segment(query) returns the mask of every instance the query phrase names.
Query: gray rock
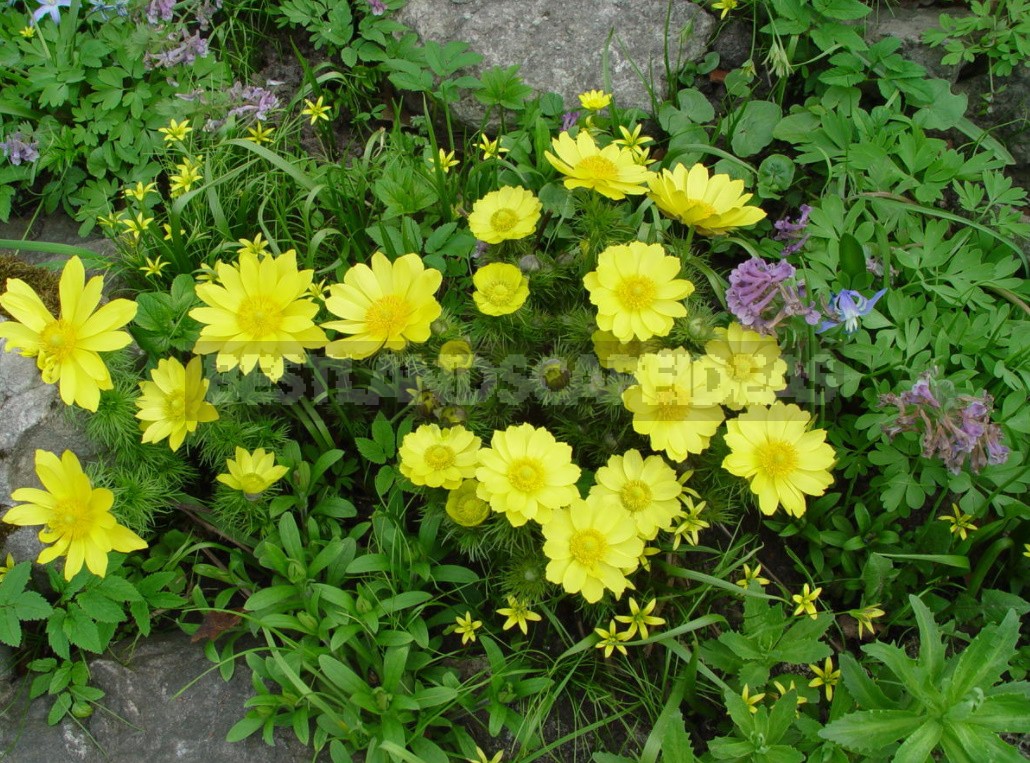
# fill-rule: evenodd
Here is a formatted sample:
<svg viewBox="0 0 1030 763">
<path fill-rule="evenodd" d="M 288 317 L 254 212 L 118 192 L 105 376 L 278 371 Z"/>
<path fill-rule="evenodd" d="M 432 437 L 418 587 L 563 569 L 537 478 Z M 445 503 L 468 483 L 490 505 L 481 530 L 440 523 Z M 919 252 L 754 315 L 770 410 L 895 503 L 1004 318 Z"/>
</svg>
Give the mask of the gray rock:
<svg viewBox="0 0 1030 763">
<path fill-rule="evenodd" d="M 264 744 L 259 733 L 238 743 L 225 742 L 227 731 L 245 714 L 244 701 L 253 694 L 249 670 L 241 662 L 231 682 L 223 682 L 214 666 L 203 656 L 203 650 L 182 634 L 161 634 L 134 645 L 125 643 L 106 656 L 93 660 L 90 666 L 93 684 L 106 692 L 102 705 L 80 728 L 69 719 L 55 727 L 46 727 L 47 700 L 19 704 L 0 715 L 0 748 L 7 751 L 8 759 L 22 763 L 55 763 L 65 761 L 128 763 L 176 761 L 183 763 L 280 763 L 311 760 L 313 752 L 298 743 L 290 730 L 277 729 L 274 748 Z"/>
<path fill-rule="evenodd" d="M 923 34 L 928 30 L 939 27 L 940 8 L 934 7 L 923 8 L 904 6 L 891 7 L 881 3 L 868 18 L 866 37 L 868 41 L 875 42 L 887 37 L 896 37 L 902 42 L 898 52 L 905 57 L 925 67 L 931 77 L 945 79 L 954 84 L 960 68 L 956 65 L 945 65 L 940 62 L 945 53 L 942 47 L 933 48 L 923 42 Z"/>
<path fill-rule="evenodd" d="M 16 528 L 6 536 L 0 549 L 0 559 L 5 560 L 9 553 L 16 563 L 27 561 L 35 561 L 44 546 L 38 537 L 39 527 L 26 526 Z"/>
<path fill-rule="evenodd" d="M 608 72 L 617 106 L 650 109 L 651 103 L 647 88 L 636 71 L 654 79 L 655 92 L 661 97 L 665 94 L 665 18 L 670 5 L 666 0 L 568 0 L 557 5 L 551 0 L 470 0 L 461 4 L 448 0 L 411 0 L 397 17 L 415 30 L 423 40 L 442 42 L 461 40 L 485 57 L 472 73 L 477 75 L 490 67 L 519 65 L 522 79 L 537 91 L 560 93 L 569 109 L 579 109 L 577 94 L 590 89 L 606 89 L 603 56 L 612 31 L 608 55 Z M 678 1 L 672 4 L 668 30 L 670 59 L 672 67 L 703 57 L 709 36 L 716 21 L 694 3 Z M 458 118 L 471 125 L 480 126 L 486 108 L 472 97 L 453 107 Z"/>
</svg>

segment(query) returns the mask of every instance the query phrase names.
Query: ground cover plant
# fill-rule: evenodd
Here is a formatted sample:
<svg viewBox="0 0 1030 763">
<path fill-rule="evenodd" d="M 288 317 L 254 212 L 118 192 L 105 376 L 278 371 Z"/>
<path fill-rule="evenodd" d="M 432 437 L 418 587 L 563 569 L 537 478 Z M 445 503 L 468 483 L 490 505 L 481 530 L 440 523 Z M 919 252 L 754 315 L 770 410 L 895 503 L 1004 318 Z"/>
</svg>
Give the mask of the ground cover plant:
<svg viewBox="0 0 1030 763">
<path fill-rule="evenodd" d="M 872 10 L 856 0 L 715 3 L 713 12 L 754 25 L 752 58 L 729 72 L 712 56 L 672 74 L 652 113 L 625 107 L 600 87 L 570 103 L 526 88 L 515 67 L 465 75 L 478 56 L 460 42 L 422 44 L 392 16 L 399 2 L 70 4 L 32 5 L 2 28 L 17 85 L 0 103 L 9 200 L 68 209 L 107 232 L 117 251 L 108 263 L 81 251 L 58 274 L 13 268 L 0 299 L 4 347 L 32 358 L 103 454 L 86 464 L 72 452 L 35 454 L 41 486 L 15 489 L 5 523 L 40 527 L 46 583 L 11 558 L 0 582 L 0 641 L 23 649 L 33 696 L 52 695 L 51 721 L 88 717 L 104 698 L 89 682 L 87 659 L 117 639 L 175 626 L 193 634 L 226 679 L 245 663 L 256 689 L 228 738 L 287 731 L 331 761 L 948 760 L 1022 760 L 1015 735 L 1027 733 L 1027 650 L 1020 640 L 1030 543 L 1024 439 L 1030 430 L 1025 191 L 1010 179 L 1007 149 L 965 117 L 967 101 L 899 55 L 896 39 L 867 43 L 853 26 Z M 51 67 L 52 51 L 107 38 L 95 82 L 140 34 L 187 42 L 199 18 L 211 26 L 209 60 L 177 60 L 182 80 L 147 87 L 142 69 L 109 101 L 83 86 L 60 91 L 71 107 L 40 117 L 48 90 L 18 67 Z M 298 91 L 282 94 L 242 79 L 253 64 L 246 47 L 283 28 L 302 74 Z M 140 147 L 139 158 L 116 153 L 86 181 L 93 154 L 51 158 L 66 130 L 104 134 L 96 104 Z M 469 93 L 488 109 L 478 130 L 457 125 L 449 108 Z M 1007 4 L 1018 30 L 1021 4 Z"/>
</svg>

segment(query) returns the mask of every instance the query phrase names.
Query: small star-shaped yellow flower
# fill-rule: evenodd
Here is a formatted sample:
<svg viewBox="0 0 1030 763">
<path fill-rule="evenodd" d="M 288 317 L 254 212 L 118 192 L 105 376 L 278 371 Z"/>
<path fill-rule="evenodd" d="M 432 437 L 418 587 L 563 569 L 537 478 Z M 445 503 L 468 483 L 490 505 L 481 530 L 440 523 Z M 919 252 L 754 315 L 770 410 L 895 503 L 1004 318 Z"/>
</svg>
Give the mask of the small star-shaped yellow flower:
<svg viewBox="0 0 1030 763">
<path fill-rule="evenodd" d="M 476 758 L 464 759 L 470 763 L 500 763 L 503 759 L 503 750 L 498 752 L 492 757 L 488 758 L 486 753 L 477 745 L 475 749 L 476 754 Z"/>
<path fill-rule="evenodd" d="M 268 245 L 268 241 L 264 240 L 262 235 L 259 231 L 252 240 L 242 238 L 238 240 L 240 247 L 238 253 L 240 256 L 245 255 L 253 255 L 257 257 L 262 257 L 269 254 Z"/>
<path fill-rule="evenodd" d="M 742 691 L 741 696 L 748 708 L 751 714 L 757 714 L 758 710 L 757 706 L 766 695 L 765 693 L 759 693 L 751 696 L 748 684 L 745 684 Z"/>
<path fill-rule="evenodd" d="M 508 153 L 509 149 L 505 148 L 500 145 L 500 138 L 492 140 L 484 133 L 481 137 L 478 147 L 483 151 L 483 159 L 486 160 L 493 158 L 499 158 L 502 153 Z"/>
<path fill-rule="evenodd" d="M 718 2 L 713 3 L 712 8 L 716 10 L 721 10 L 720 19 L 722 20 L 726 18 L 728 14 L 738 6 L 738 0 L 718 0 Z"/>
<path fill-rule="evenodd" d="M 857 625 L 858 635 L 861 640 L 863 634 L 863 630 L 867 629 L 872 637 L 875 633 L 872 622 L 873 619 L 884 616 L 886 612 L 879 608 L 879 604 L 873 604 L 867 606 L 860 610 L 853 610 L 849 613 L 855 618 Z"/>
<path fill-rule="evenodd" d="M 460 162 L 455 157 L 455 151 L 446 152 L 444 148 L 439 148 L 435 163 L 432 158 L 427 161 L 432 166 L 439 166 L 444 173 L 448 173 L 451 168 L 458 166 Z"/>
<path fill-rule="evenodd" d="M 133 199 L 142 204 L 148 194 L 156 192 L 156 183 L 152 182 L 145 185 L 141 182 L 137 182 L 134 187 L 124 189 L 123 193 L 123 197 L 127 199 Z"/>
<path fill-rule="evenodd" d="M 145 218 L 142 212 L 137 214 L 135 218 L 123 219 L 122 224 L 126 229 L 127 233 L 131 234 L 134 239 L 138 240 L 141 234 L 149 228 L 154 219 L 153 217 Z"/>
<path fill-rule="evenodd" d="M 623 656 L 628 654 L 627 650 L 623 642 L 629 640 L 632 635 L 628 632 L 618 632 L 615 620 L 611 620 L 607 630 L 599 627 L 595 629 L 595 633 L 600 637 L 600 641 L 595 645 L 596 648 L 604 650 L 604 656 L 607 660 L 612 654 L 617 649 Z"/>
<path fill-rule="evenodd" d="M 648 627 L 662 625 L 666 623 L 664 619 L 651 615 L 655 608 L 657 602 L 654 598 L 642 608 L 637 603 L 634 597 L 629 598 L 630 615 L 615 616 L 615 620 L 629 625 L 626 631 L 628 638 L 639 632 L 641 639 L 647 639 L 649 635 Z"/>
<path fill-rule="evenodd" d="M 762 564 L 757 564 L 753 570 L 748 564 L 743 564 L 743 577 L 736 581 L 737 585 L 746 589 L 752 581 L 757 582 L 759 586 L 763 587 L 769 584 L 770 580 L 761 576 L 762 570 Z"/>
<path fill-rule="evenodd" d="M 18 31 L 23 38 L 30 39 L 34 37 L 36 33 L 36 28 L 33 26 L 27 26 Z"/>
<path fill-rule="evenodd" d="M 189 133 L 192 132 L 192 128 L 189 124 L 189 119 L 186 119 L 181 122 L 172 119 L 167 127 L 158 128 L 158 132 L 162 134 L 165 143 L 180 142 L 184 141 Z"/>
<path fill-rule="evenodd" d="M 518 626 L 524 635 L 528 635 L 528 621 L 542 621 L 542 616 L 531 611 L 525 603 L 513 596 L 507 596 L 508 607 L 497 610 L 497 613 L 507 618 L 501 629 L 506 630 L 513 627 Z"/>
<path fill-rule="evenodd" d="M 969 533 L 974 532 L 978 529 L 973 523 L 974 516 L 961 512 L 957 504 L 953 503 L 952 506 L 953 515 L 947 515 L 938 517 L 938 521 L 943 521 L 951 523 L 951 527 L 949 529 L 952 534 L 957 535 L 964 541 L 967 539 Z"/>
<path fill-rule="evenodd" d="M 808 583 L 804 583 L 802 594 L 796 594 L 792 595 L 792 600 L 797 606 L 794 611 L 795 616 L 806 614 L 813 619 L 817 619 L 817 613 L 815 603 L 822 591 L 821 586 L 812 590 Z"/>
<path fill-rule="evenodd" d="M 456 619 L 456 623 L 453 627 L 453 632 L 462 634 L 462 644 L 465 645 L 471 642 L 475 642 L 477 638 L 476 631 L 482 627 L 483 621 L 473 620 L 470 610 L 465 612 L 464 618 L 460 616 Z"/>
<path fill-rule="evenodd" d="M 330 121 L 331 108 L 324 104 L 324 99 L 321 95 L 313 102 L 305 98 L 305 108 L 300 111 L 301 115 L 306 116 L 310 118 L 310 124 L 313 125 L 319 120 Z"/>
<path fill-rule="evenodd" d="M 816 665 L 811 664 L 808 666 L 816 676 L 809 683 L 809 687 L 816 688 L 823 685 L 827 701 L 832 701 L 835 686 L 839 683 L 841 676 L 840 670 L 834 670 L 832 658 L 826 657 L 822 670 Z"/>
<path fill-rule="evenodd" d="M 145 259 L 146 264 L 138 269 L 148 277 L 156 277 L 160 276 L 163 269 L 170 265 L 159 256 L 152 258 L 147 256 Z"/>
<path fill-rule="evenodd" d="M 266 143 L 270 143 L 274 132 L 274 128 L 265 128 L 260 121 L 254 126 L 247 129 L 247 136 L 243 139 L 259 145 Z"/>
</svg>

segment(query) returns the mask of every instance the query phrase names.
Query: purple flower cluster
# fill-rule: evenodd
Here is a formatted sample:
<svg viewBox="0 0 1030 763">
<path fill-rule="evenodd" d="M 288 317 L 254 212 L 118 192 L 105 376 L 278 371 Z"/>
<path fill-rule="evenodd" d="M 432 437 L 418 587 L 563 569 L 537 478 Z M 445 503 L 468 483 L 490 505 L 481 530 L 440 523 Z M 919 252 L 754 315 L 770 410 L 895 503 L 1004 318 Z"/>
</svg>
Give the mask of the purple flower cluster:
<svg viewBox="0 0 1030 763">
<path fill-rule="evenodd" d="M 804 288 L 794 283 L 795 268 L 784 260 L 771 264 L 755 256 L 733 269 L 729 276 L 730 284 L 726 294 L 728 308 L 742 325 L 764 334 L 772 334 L 779 323 L 790 316 L 801 315 L 809 325 L 816 325 L 821 319 L 820 312 L 804 301 Z"/>
<path fill-rule="evenodd" d="M 236 82 L 228 89 L 227 94 L 231 107 L 228 113 L 228 117 L 238 117 L 245 116 L 258 121 L 267 121 L 270 113 L 280 108 L 280 102 L 277 96 L 270 91 L 258 86 L 244 86 L 241 82 Z"/>
<path fill-rule="evenodd" d="M 161 22 L 170 22 L 173 18 L 176 0 L 151 0 L 145 12 L 147 19 L 150 24 L 155 25 Z"/>
<path fill-rule="evenodd" d="M 19 165 L 25 162 L 34 162 L 39 158 L 38 143 L 31 135 L 26 135 L 20 131 L 16 131 L 8 136 L 5 141 L 0 141 L 0 150 L 12 165 Z"/>
<path fill-rule="evenodd" d="M 882 429 L 892 439 L 901 432 L 921 433 L 922 455 L 926 458 L 940 458 L 952 473 L 959 473 L 967 460 L 973 472 L 978 473 L 986 466 L 1005 463 L 1010 451 L 1001 441 L 1001 428 L 990 420 L 994 400 L 986 391 L 977 396 L 958 394 L 950 380 L 936 380 L 936 369 L 920 374 L 910 390 L 898 394 L 890 393 L 880 396 L 880 406 L 892 405 L 899 409 L 895 420 Z"/>
<path fill-rule="evenodd" d="M 565 112 L 562 117 L 562 121 L 561 132 L 567 132 L 578 123 L 579 111 L 571 111 L 569 112 Z"/>
<path fill-rule="evenodd" d="M 144 58 L 144 63 L 147 69 L 160 68 L 170 68 L 180 64 L 193 64 L 198 57 L 206 56 L 208 52 L 208 40 L 197 33 L 189 35 L 185 29 L 180 29 L 177 34 L 173 33 L 165 39 L 174 46 L 160 53 L 147 53 Z"/>
<path fill-rule="evenodd" d="M 197 23 L 200 30 L 205 31 L 210 27 L 212 18 L 217 11 L 221 10 L 223 4 L 223 0 L 204 0 L 196 10 L 195 13 Z"/>
<path fill-rule="evenodd" d="M 383 0 L 368 0 L 368 4 L 372 15 L 377 16 L 383 15 L 386 12 L 387 8 Z"/>
<path fill-rule="evenodd" d="M 773 236 L 774 240 L 790 243 L 781 250 L 780 256 L 785 258 L 797 253 L 805 244 L 810 236 L 805 233 L 812 210 L 811 205 L 803 204 L 799 207 L 801 214 L 796 222 L 791 222 L 789 218 L 783 218 L 773 223 L 777 233 Z"/>
</svg>

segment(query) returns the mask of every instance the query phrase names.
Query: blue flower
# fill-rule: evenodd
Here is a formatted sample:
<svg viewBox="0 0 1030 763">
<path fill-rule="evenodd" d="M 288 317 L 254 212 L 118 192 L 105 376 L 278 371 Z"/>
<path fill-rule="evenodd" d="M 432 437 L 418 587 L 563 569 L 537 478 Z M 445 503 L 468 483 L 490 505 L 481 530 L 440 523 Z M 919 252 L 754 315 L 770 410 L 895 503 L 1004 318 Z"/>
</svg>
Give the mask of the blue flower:
<svg viewBox="0 0 1030 763">
<path fill-rule="evenodd" d="M 874 294 L 870 299 L 866 299 L 856 290 L 844 289 L 831 298 L 829 308 L 831 313 L 831 317 L 822 321 L 815 332 L 820 333 L 843 323 L 846 334 L 853 334 L 859 327 L 859 319 L 869 314 L 877 302 L 885 293 L 887 289 L 882 289 Z"/>
<path fill-rule="evenodd" d="M 49 15 L 55 24 L 60 24 L 60 8 L 69 8 L 71 0 L 37 0 L 41 6 L 32 14 L 32 24 L 37 25 L 44 15 Z"/>
</svg>

